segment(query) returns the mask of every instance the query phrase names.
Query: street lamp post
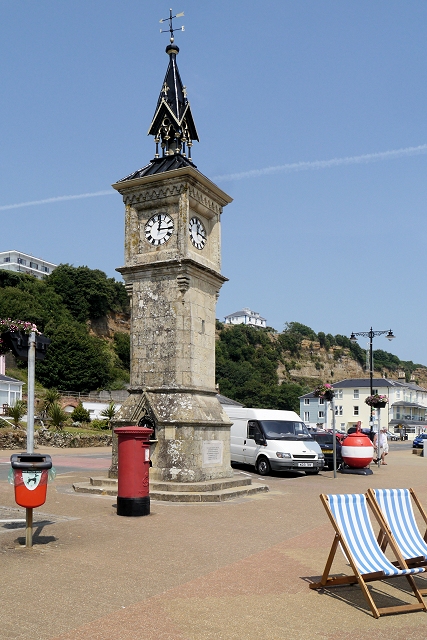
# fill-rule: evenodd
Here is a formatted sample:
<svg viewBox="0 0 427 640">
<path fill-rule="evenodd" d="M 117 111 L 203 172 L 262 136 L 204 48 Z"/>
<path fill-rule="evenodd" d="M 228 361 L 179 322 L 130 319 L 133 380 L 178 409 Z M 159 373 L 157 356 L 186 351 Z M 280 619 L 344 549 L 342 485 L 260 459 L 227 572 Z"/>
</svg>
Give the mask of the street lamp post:
<svg viewBox="0 0 427 640">
<path fill-rule="evenodd" d="M 375 336 L 386 335 L 386 338 L 390 341 L 394 339 L 395 337 L 391 329 L 387 331 L 373 331 L 372 326 L 369 332 L 352 332 L 350 339 L 351 342 L 356 343 L 357 341 L 357 336 L 364 337 L 369 337 L 370 341 L 369 366 L 370 368 L 370 395 L 373 395 L 373 339 Z"/>
<path fill-rule="evenodd" d="M 357 341 L 357 336 L 364 337 L 369 337 L 370 343 L 369 358 L 370 380 L 370 395 L 373 396 L 373 339 L 375 336 L 386 335 L 386 338 L 390 341 L 394 339 L 395 337 L 391 329 L 387 331 L 373 331 L 372 327 L 368 332 L 352 332 L 350 339 L 351 342 L 356 343 Z M 378 417 L 378 433 L 377 437 L 378 441 L 378 460 L 379 458 L 380 439 L 379 424 L 379 415 Z M 373 408 L 371 405 L 370 410 L 370 427 L 372 431 L 373 419 Z"/>
</svg>

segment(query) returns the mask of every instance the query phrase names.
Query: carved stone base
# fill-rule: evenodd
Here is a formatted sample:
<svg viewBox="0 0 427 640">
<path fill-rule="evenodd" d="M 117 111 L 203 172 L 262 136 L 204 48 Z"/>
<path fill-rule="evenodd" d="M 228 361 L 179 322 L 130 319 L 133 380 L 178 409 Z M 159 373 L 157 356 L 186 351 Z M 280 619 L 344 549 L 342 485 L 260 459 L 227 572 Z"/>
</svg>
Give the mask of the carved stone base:
<svg viewBox="0 0 427 640">
<path fill-rule="evenodd" d="M 150 449 L 152 465 L 149 477 L 154 481 L 196 482 L 233 477 L 233 471 L 230 465 L 230 421 L 223 411 L 214 391 L 195 389 L 177 389 L 131 389 L 129 397 L 122 406 L 113 423 L 113 427 L 141 424 L 147 417 L 155 423 L 155 434 Z M 113 438 L 113 448 L 112 465 L 109 471 L 109 478 L 117 478 L 117 440 Z"/>
</svg>

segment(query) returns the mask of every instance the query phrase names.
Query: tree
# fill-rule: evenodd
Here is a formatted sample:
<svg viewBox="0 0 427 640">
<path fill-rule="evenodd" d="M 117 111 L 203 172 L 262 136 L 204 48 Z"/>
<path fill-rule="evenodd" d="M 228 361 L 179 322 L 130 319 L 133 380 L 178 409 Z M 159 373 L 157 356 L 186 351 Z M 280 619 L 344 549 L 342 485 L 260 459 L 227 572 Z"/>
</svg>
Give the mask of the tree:
<svg viewBox="0 0 427 640">
<path fill-rule="evenodd" d="M 50 406 L 48 414 L 51 420 L 51 424 L 58 430 L 62 430 L 64 422 L 68 419 L 68 415 L 62 408 L 58 402 L 55 402 Z"/>
<path fill-rule="evenodd" d="M 23 319 L 35 323 L 40 331 L 43 331 L 49 322 L 59 323 L 71 320 L 71 316 L 64 305 L 60 296 L 48 285 L 46 280 L 39 280 L 34 277 L 23 274 L 10 274 L 5 271 L 0 272 L 0 317 L 12 317 L 16 319 Z"/>
<path fill-rule="evenodd" d="M 97 269 L 93 270 L 86 266 L 74 267 L 68 264 L 60 264 L 48 278 L 48 283 L 62 299 L 64 304 L 77 321 L 84 322 L 89 319 L 95 319 L 106 315 L 110 311 L 120 311 L 127 312 L 129 308 L 129 303 L 124 284 L 107 277 L 103 271 Z"/>
<path fill-rule="evenodd" d="M 113 401 L 110 401 L 109 405 L 102 411 L 100 413 L 101 416 L 108 418 L 109 421 L 113 419 L 115 416 L 117 411 L 116 406 Z"/>
<path fill-rule="evenodd" d="M 113 363 L 111 353 L 108 349 L 108 345 L 101 339 L 89 335 L 86 327 L 77 323 L 70 323 L 57 326 L 49 325 L 47 333 L 52 341 L 47 352 L 45 360 L 36 362 L 36 379 L 45 386 L 77 391 L 88 391 L 106 387 L 113 378 Z"/>
<path fill-rule="evenodd" d="M 10 418 L 11 416 L 16 428 L 19 428 L 20 424 L 19 424 L 22 417 L 26 414 L 27 408 L 26 403 L 21 400 L 17 400 L 12 407 L 8 407 L 7 414 Z"/>
<path fill-rule="evenodd" d="M 300 397 L 310 390 L 307 386 L 291 382 L 289 383 L 282 383 L 279 388 L 277 402 L 276 406 L 278 409 L 294 411 L 299 414 L 300 410 Z"/>
<path fill-rule="evenodd" d="M 285 325 L 285 332 L 289 332 L 291 333 L 298 334 L 301 338 L 308 339 L 312 341 L 317 341 L 317 335 L 314 330 L 307 326 L 298 322 L 287 322 Z"/>
<path fill-rule="evenodd" d="M 89 410 L 85 409 L 83 406 L 82 402 L 80 401 L 71 414 L 71 418 L 73 422 L 89 423 L 90 421 L 90 414 Z"/>
<path fill-rule="evenodd" d="M 50 389 L 46 389 L 43 395 L 42 400 L 42 408 L 40 414 L 42 418 L 47 418 L 49 410 L 51 406 L 54 402 L 58 402 L 61 396 L 58 390 L 54 388 Z"/>
<path fill-rule="evenodd" d="M 128 333 L 120 332 L 114 332 L 114 348 L 121 363 L 125 369 L 130 370 L 130 336 Z"/>
</svg>

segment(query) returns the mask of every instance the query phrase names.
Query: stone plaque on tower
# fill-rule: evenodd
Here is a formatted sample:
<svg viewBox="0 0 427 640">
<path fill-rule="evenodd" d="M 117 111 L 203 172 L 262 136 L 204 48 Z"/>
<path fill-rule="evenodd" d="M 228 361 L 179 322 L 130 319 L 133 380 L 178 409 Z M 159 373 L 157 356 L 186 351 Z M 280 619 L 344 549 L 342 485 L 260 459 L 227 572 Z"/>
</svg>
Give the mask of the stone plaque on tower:
<svg viewBox="0 0 427 640">
<path fill-rule="evenodd" d="M 143 168 L 116 182 L 113 186 L 122 196 L 125 206 L 125 265 L 117 270 L 122 274 L 131 302 L 131 364 L 129 396 L 114 419 L 114 426 L 149 424 L 155 428 L 151 450 L 152 468 L 149 474 L 154 481 L 196 482 L 231 477 L 233 473 L 230 464 L 230 423 L 217 398 L 215 386 L 215 309 L 220 288 L 226 279 L 221 273 L 221 248 L 220 225 L 222 210 L 232 199 L 197 169 L 191 158 L 192 144 L 198 137 L 186 91 L 181 81 L 176 60 L 179 49 L 173 42 L 172 14 L 169 21 L 172 40 L 166 49 L 169 63 L 149 132 L 155 138 L 156 156 Z M 116 450 L 113 446 L 113 461 L 109 476 L 117 477 Z"/>
</svg>

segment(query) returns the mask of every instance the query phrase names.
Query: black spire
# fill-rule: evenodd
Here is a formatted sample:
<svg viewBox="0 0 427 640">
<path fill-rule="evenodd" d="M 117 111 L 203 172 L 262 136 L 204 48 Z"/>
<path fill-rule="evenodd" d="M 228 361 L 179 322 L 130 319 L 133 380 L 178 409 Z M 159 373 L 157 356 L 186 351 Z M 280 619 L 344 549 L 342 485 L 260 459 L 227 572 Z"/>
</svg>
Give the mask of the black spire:
<svg viewBox="0 0 427 640">
<path fill-rule="evenodd" d="M 186 92 L 185 86 L 183 86 L 177 65 L 176 56 L 179 52 L 178 46 L 174 44 L 173 32 L 178 29 L 172 29 L 172 19 L 179 16 L 172 16 L 172 9 L 169 18 L 160 22 L 169 21 L 170 43 L 165 49 L 170 59 L 152 122 L 147 135 L 155 136 L 156 148 L 155 158 L 159 158 L 159 142 L 161 145 L 163 157 L 177 154 L 187 157 L 191 162 L 191 147 L 194 140 L 199 140 Z M 180 30 L 184 30 L 183 26 Z"/>
</svg>

